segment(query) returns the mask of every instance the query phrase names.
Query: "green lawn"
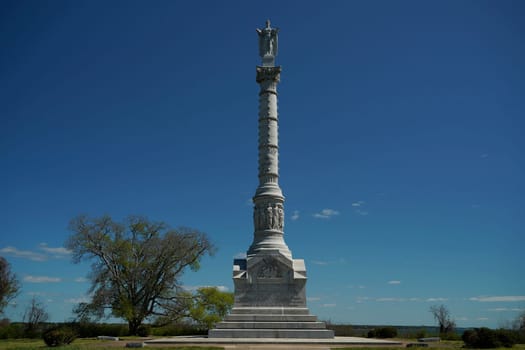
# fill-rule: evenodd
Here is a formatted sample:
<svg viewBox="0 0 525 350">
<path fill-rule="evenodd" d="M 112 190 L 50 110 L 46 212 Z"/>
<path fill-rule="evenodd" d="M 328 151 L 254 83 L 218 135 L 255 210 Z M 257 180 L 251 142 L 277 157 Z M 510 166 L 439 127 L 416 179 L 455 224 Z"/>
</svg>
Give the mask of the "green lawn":
<svg viewBox="0 0 525 350">
<path fill-rule="evenodd" d="M 55 348 L 62 350 L 114 350 L 124 348 L 126 342 L 139 342 L 143 340 L 142 338 L 128 337 L 122 337 L 120 342 L 111 342 L 92 339 L 77 339 L 71 344 L 63 347 Z M 0 349 L 5 350 L 30 350 L 37 349 L 41 350 L 46 349 L 55 349 L 46 346 L 42 339 L 13 339 L 11 340 L 0 340 Z M 146 348 L 157 348 L 163 350 L 168 350 L 172 349 L 181 350 L 222 350 L 225 349 L 221 347 L 191 346 L 193 347 L 183 346 L 164 346 L 160 347 L 154 346 L 149 346 Z"/>
<path fill-rule="evenodd" d="M 418 350 L 422 350 L 426 349 L 433 350 L 465 350 L 463 341 L 440 341 L 442 342 L 431 343 L 427 343 L 430 345 L 426 348 L 419 348 L 415 347 L 411 349 Z M 330 350 L 402 350 L 400 349 L 407 350 L 407 347 L 393 347 L 386 346 L 382 347 L 341 347 L 333 348 Z M 510 349 L 515 350 L 525 350 L 525 344 L 516 344 Z M 411 343 L 417 343 L 416 339 L 412 340 L 400 339 L 400 341 Z M 509 348 L 498 348 L 498 350 L 509 350 Z"/>
<path fill-rule="evenodd" d="M 138 342 L 143 341 L 143 338 L 131 337 L 122 337 L 120 342 L 104 341 L 93 339 L 77 339 L 70 345 L 58 348 L 61 350 L 114 350 L 124 348 L 126 342 Z M 14 339 L 12 340 L 0 340 L 0 349 L 5 350 L 14 350 L 53 349 L 46 346 L 42 340 L 38 339 Z M 429 343 L 428 350 L 461 350 L 463 346 L 463 341 L 443 341 L 438 343 Z M 223 350 L 223 347 L 189 346 L 160 346 L 150 345 L 145 348 L 157 348 L 163 350 Z M 391 347 L 387 346 L 379 347 L 364 347 L 350 347 L 346 348 L 342 347 L 332 348 L 332 350 L 405 350 L 408 348 L 402 347 Z M 525 350 L 525 344 L 517 344 L 511 349 L 516 350 Z M 422 350 L 426 348 L 414 348 L 414 350 L 420 349 Z M 505 347 L 498 350 L 508 350 Z M 402 342 L 408 342 L 404 338 Z M 418 342 L 415 340 L 409 342 Z"/>
</svg>

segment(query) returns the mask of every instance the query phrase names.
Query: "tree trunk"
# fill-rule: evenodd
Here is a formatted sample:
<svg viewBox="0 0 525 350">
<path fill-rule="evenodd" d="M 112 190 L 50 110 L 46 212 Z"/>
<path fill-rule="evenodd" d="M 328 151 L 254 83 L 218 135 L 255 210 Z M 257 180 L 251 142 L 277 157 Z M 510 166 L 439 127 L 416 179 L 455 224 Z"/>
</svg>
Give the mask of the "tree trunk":
<svg viewBox="0 0 525 350">
<path fill-rule="evenodd" d="M 130 319 L 132 320 L 128 320 L 129 335 L 134 335 L 132 336 L 138 335 L 138 330 L 141 325 L 142 321 L 143 320 L 135 319 Z"/>
</svg>

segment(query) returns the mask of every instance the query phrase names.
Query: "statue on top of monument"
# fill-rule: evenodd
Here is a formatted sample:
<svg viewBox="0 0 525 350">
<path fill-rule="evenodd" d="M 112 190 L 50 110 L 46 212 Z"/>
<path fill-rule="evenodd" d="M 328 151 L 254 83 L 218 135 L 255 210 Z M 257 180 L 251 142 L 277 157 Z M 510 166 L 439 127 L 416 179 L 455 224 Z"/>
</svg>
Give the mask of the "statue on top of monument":
<svg viewBox="0 0 525 350">
<path fill-rule="evenodd" d="M 278 45 L 278 38 L 277 34 L 279 30 L 278 28 L 270 28 L 270 20 L 266 20 L 266 27 L 262 29 L 256 29 L 259 37 L 259 54 L 263 61 L 263 66 L 273 66 L 276 55 L 277 57 Z"/>
</svg>

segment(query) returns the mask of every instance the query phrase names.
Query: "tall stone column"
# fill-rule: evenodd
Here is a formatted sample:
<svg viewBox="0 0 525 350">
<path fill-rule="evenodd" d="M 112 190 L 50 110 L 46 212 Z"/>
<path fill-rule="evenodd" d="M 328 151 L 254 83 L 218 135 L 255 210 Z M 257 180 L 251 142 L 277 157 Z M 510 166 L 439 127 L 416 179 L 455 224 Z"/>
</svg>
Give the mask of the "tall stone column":
<svg viewBox="0 0 525 350">
<path fill-rule="evenodd" d="M 260 85 L 258 127 L 258 173 L 259 183 L 253 199 L 254 238 L 245 258 L 234 259 L 233 269 L 234 295 L 234 305 L 230 314 L 213 329 L 209 331 L 209 338 L 333 338 L 333 332 L 326 329 L 325 324 L 309 313 L 306 303 L 305 289 L 307 278 L 305 265 L 303 259 L 294 259 L 284 240 L 284 197 L 279 186 L 277 88 L 280 76 L 281 67 L 274 64 L 277 53 L 277 28 L 271 28 L 268 20 L 265 28 L 256 30 L 259 35 L 259 52 L 262 59 L 262 66 L 256 66 L 256 81 Z"/>
<path fill-rule="evenodd" d="M 279 175 L 279 165 L 278 158 L 279 154 L 278 137 L 277 85 L 280 77 L 281 67 L 267 66 L 256 66 L 256 80 L 260 87 L 259 97 L 258 140 L 258 172 L 259 184 L 253 198 L 254 206 L 254 240 L 247 253 L 248 256 L 267 253 L 272 254 L 277 252 L 291 259 L 292 255 L 284 241 L 284 197 L 278 183 Z"/>
</svg>

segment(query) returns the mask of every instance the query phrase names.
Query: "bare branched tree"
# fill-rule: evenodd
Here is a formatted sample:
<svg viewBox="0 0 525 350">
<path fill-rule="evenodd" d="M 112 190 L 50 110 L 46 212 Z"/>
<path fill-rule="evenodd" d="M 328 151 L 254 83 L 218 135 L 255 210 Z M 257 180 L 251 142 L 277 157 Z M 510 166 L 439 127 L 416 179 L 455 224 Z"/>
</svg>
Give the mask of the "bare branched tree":
<svg viewBox="0 0 525 350">
<path fill-rule="evenodd" d="M 26 309 L 23 318 L 23 322 L 25 323 L 26 335 L 31 337 L 35 335 L 40 329 L 43 323 L 47 322 L 49 315 L 40 301 L 38 301 L 36 297 L 33 297 L 30 303 Z"/>
<path fill-rule="evenodd" d="M 430 311 L 433 315 L 436 321 L 438 322 L 440 330 L 440 334 L 447 334 L 453 331 L 456 325 L 454 320 L 451 319 L 450 313 L 447 307 L 443 305 L 435 305 L 430 307 Z"/>
</svg>

